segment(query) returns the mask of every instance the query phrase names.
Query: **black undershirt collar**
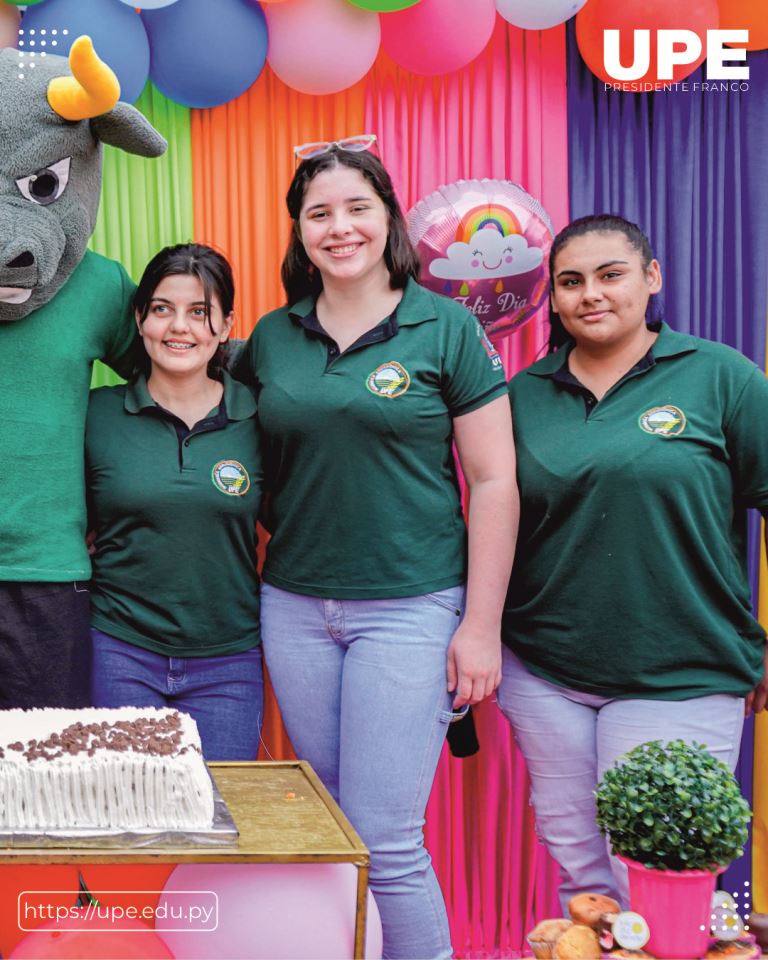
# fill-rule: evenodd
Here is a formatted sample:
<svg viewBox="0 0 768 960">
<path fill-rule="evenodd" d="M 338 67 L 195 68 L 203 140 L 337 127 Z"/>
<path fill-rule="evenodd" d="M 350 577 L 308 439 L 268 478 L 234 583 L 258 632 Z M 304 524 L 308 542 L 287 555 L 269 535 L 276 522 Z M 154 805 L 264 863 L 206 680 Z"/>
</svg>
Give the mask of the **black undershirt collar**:
<svg viewBox="0 0 768 960">
<path fill-rule="evenodd" d="M 566 386 L 583 397 L 587 414 L 593 410 L 599 401 L 592 391 L 579 381 L 571 371 L 568 365 L 567 355 L 561 367 L 552 374 L 552 379 Z M 653 347 L 651 346 L 645 355 L 629 370 L 625 373 L 615 385 L 619 385 L 627 379 L 654 366 L 656 361 L 653 355 Z"/>
<path fill-rule="evenodd" d="M 327 363 L 329 364 L 341 356 L 375 343 L 383 342 L 394 337 L 399 329 L 396 306 L 392 313 L 377 325 L 365 333 L 342 352 L 331 336 L 324 330 L 317 316 L 316 307 L 304 316 L 292 315 L 306 330 L 324 340 L 327 347 Z"/>
<path fill-rule="evenodd" d="M 190 428 L 186 423 L 173 413 L 155 402 L 155 407 L 149 408 L 159 417 L 172 424 L 175 429 L 180 444 L 194 435 L 226 427 L 228 420 L 225 399 L 223 395 L 219 405 L 212 415 L 200 420 Z"/>
</svg>

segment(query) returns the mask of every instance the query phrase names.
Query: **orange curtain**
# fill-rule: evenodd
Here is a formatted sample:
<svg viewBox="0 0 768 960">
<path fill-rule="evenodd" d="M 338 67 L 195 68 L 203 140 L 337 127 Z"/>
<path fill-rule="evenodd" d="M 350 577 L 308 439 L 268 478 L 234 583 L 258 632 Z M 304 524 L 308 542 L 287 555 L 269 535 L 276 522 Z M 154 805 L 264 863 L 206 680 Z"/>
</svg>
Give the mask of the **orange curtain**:
<svg viewBox="0 0 768 960">
<path fill-rule="evenodd" d="M 284 302 L 278 271 L 291 229 L 284 199 L 295 168 L 293 147 L 306 141 L 335 139 L 364 130 L 364 81 L 335 96 L 310 97 L 286 87 L 267 66 L 255 85 L 240 98 L 216 109 L 192 111 L 192 149 L 195 238 L 225 251 L 234 265 L 237 290 L 235 336 L 247 337 L 260 316 Z"/>
</svg>

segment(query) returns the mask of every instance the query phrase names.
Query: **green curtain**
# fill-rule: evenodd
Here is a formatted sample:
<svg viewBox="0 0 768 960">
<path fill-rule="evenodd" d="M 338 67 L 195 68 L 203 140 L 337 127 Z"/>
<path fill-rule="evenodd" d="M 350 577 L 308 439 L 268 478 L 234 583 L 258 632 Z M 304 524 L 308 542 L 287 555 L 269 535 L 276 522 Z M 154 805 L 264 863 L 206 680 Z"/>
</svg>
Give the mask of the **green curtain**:
<svg viewBox="0 0 768 960">
<path fill-rule="evenodd" d="M 167 140 L 169 145 L 166 154 L 158 159 L 147 159 L 131 155 L 110 146 L 104 148 L 103 180 L 101 201 L 97 224 L 89 245 L 94 251 L 121 262 L 134 280 L 138 280 L 148 260 L 164 245 L 188 241 L 193 238 L 193 212 L 190 111 L 164 97 L 158 90 L 148 83 L 135 105 Z M 104 365 L 97 362 L 94 366 L 92 387 L 117 384 L 121 380 Z"/>
</svg>

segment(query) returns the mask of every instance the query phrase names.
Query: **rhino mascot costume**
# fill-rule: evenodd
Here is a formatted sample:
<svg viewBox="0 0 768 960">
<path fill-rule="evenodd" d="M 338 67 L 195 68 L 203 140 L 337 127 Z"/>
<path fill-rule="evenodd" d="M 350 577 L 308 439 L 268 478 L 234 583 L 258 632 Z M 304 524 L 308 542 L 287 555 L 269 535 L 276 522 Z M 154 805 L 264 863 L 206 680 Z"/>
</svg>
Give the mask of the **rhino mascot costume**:
<svg viewBox="0 0 768 960">
<path fill-rule="evenodd" d="M 85 250 L 96 221 L 101 181 L 102 142 L 144 157 L 162 155 L 167 143 L 137 110 L 119 101 L 119 85 L 114 73 L 97 58 L 88 37 L 74 42 L 69 57 L 38 57 L 32 70 L 13 48 L 0 51 L 0 707 L 81 706 L 89 703 L 90 638 L 87 582 L 91 567 L 84 539 L 86 519 L 83 467 L 83 437 L 92 363 L 99 358 L 124 375 L 131 373 L 135 328 L 131 305 L 134 286 L 121 265 Z"/>
</svg>

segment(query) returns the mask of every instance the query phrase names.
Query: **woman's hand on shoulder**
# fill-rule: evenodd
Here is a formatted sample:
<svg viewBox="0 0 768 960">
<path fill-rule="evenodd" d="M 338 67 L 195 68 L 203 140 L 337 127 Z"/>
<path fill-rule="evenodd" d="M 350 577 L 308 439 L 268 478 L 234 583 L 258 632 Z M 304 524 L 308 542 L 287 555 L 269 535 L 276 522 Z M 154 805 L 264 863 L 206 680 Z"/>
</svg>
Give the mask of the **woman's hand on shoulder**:
<svg viewBox="0 0 768 960">
<path fill-rule="evenodd" d="M 467 704 L 476 704 L 483 700 L 497 688 L 501 679 L 501 644 L 498 629 L 492 630 L 480 627 L 465 619 L 457 629 L 449 647 L 447 657 L 447 682 L 449 692 L 456 692 L 452 708 L 456 710 Z"/>
</svg>

